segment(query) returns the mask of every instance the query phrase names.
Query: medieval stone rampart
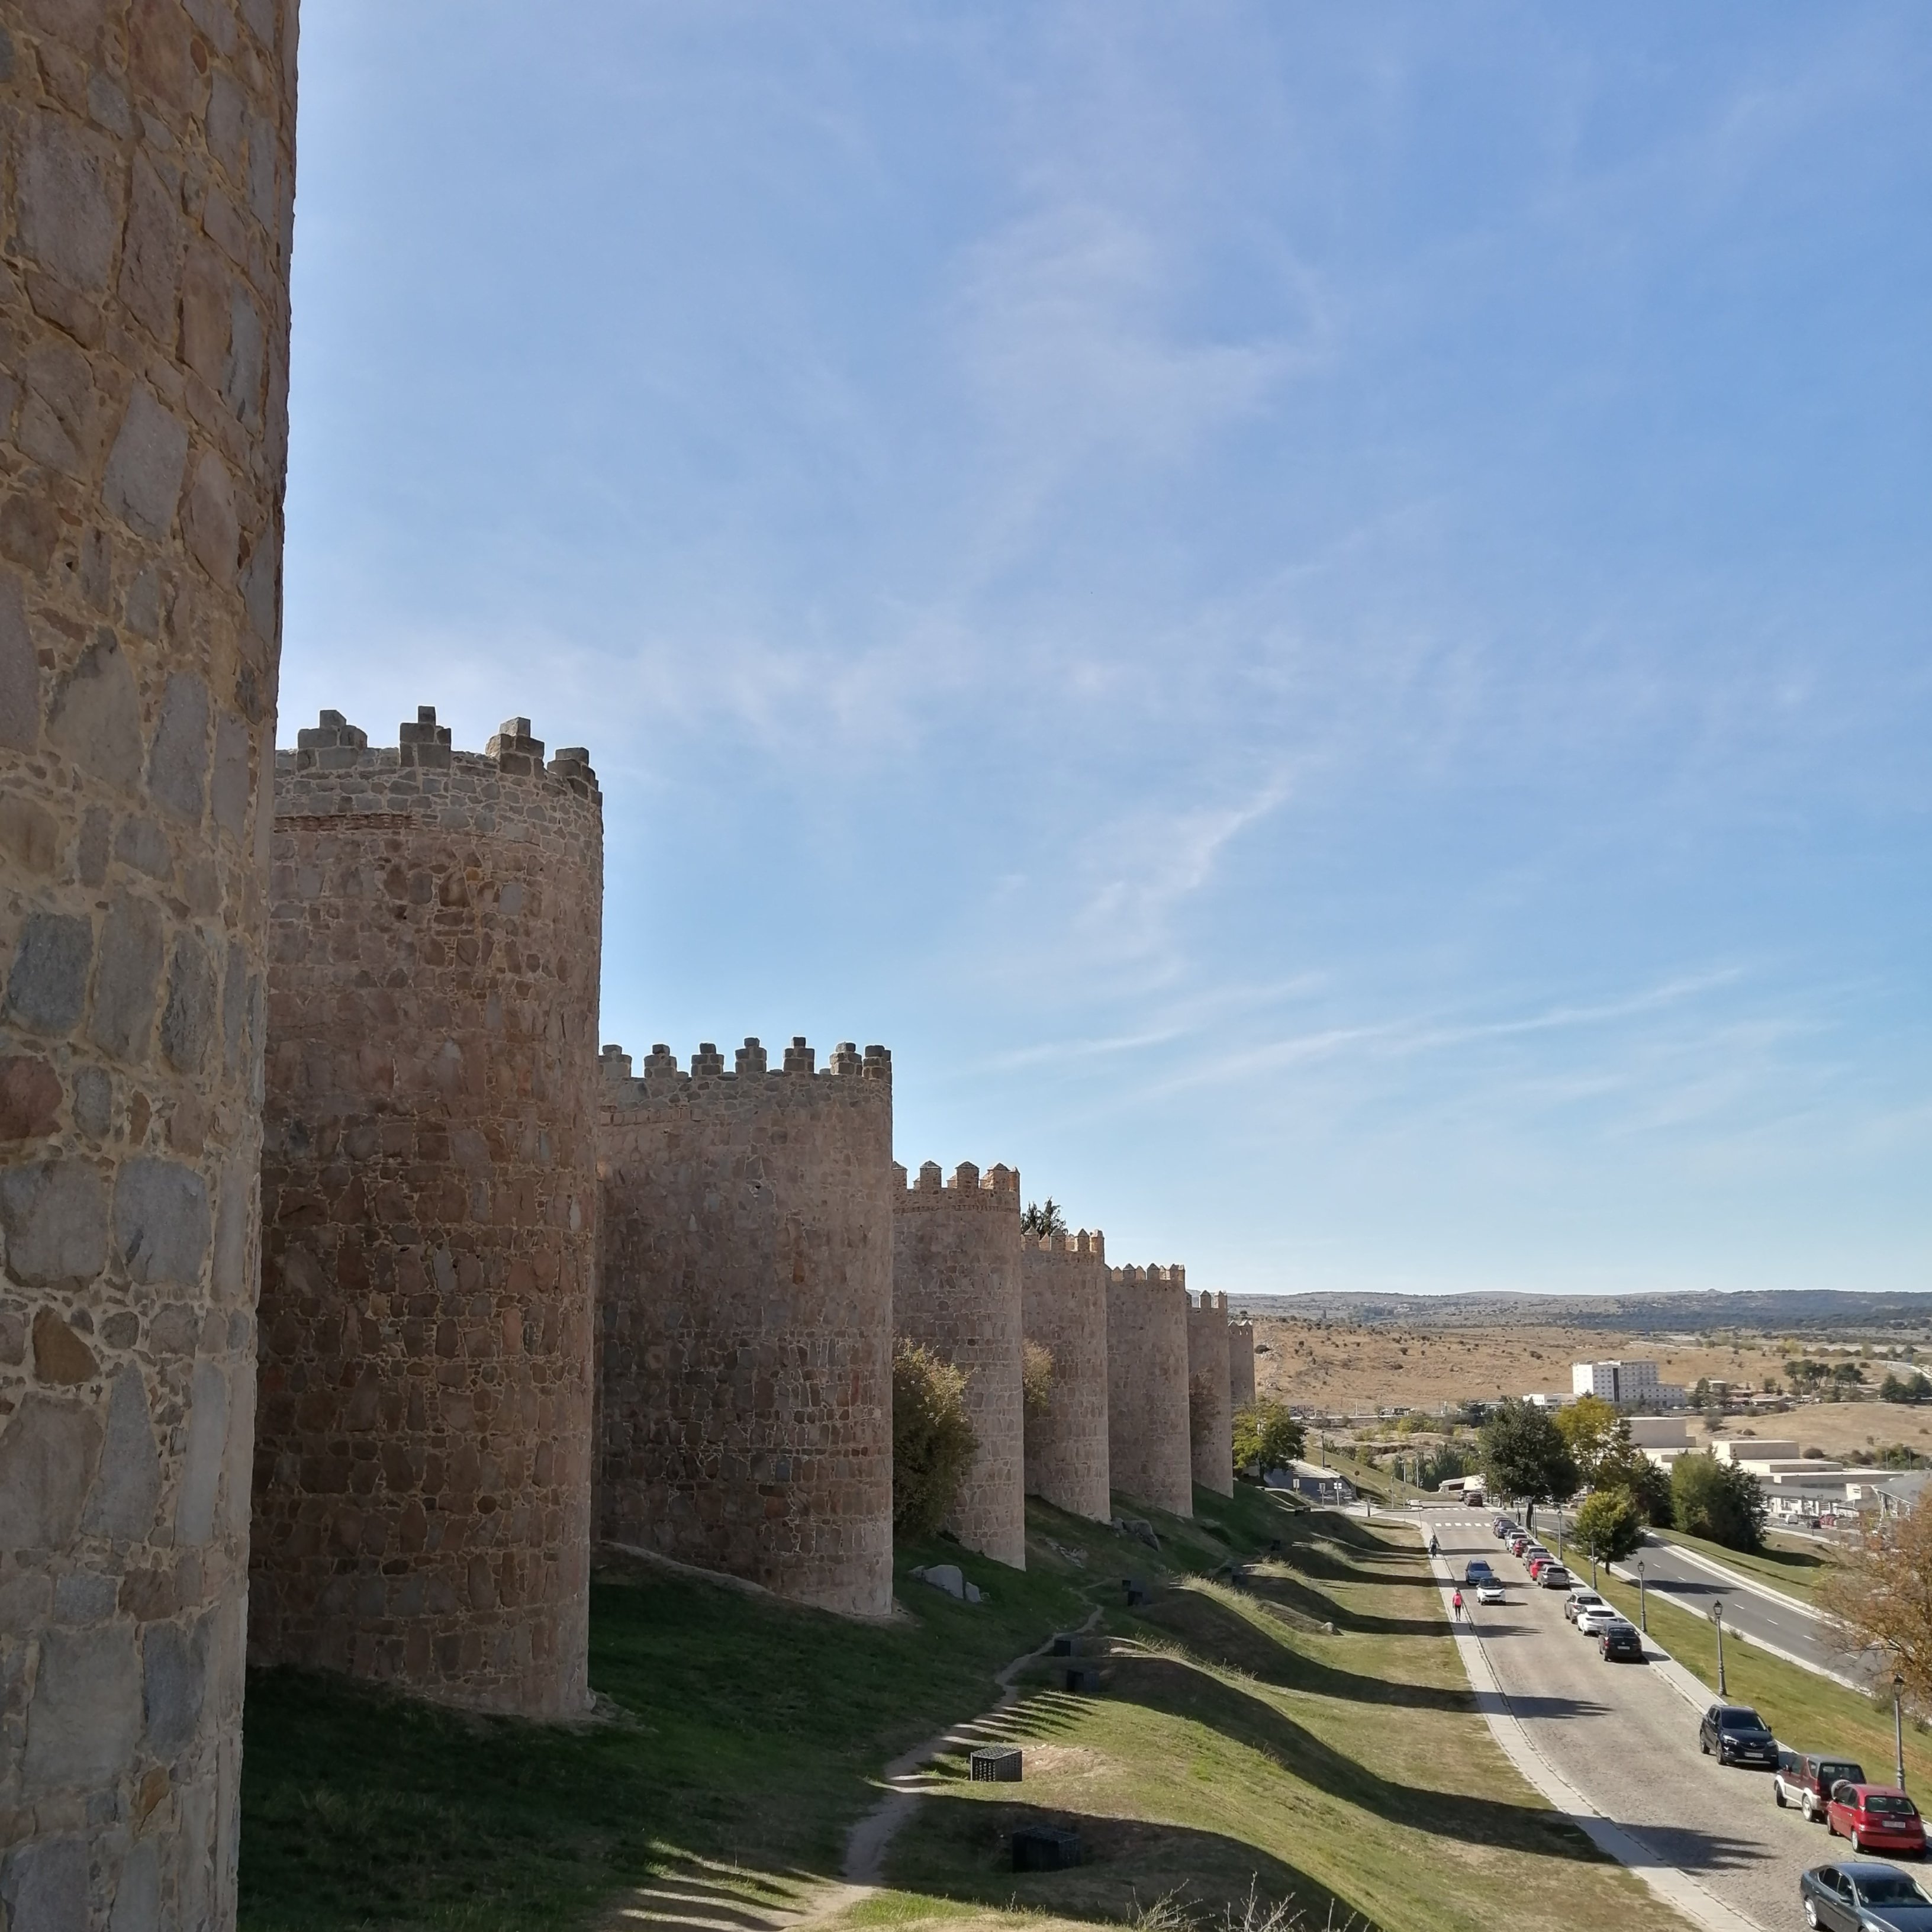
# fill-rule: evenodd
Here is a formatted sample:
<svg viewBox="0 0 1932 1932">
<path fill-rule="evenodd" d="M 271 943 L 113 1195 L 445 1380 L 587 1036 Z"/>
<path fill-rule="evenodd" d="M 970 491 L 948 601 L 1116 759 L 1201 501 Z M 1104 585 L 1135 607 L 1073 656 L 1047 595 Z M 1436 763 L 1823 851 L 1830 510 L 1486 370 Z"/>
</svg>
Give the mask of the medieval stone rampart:
<svg viewBox="0 0 1932 1932">
<path fill-rule="evenodd" d="M 1193 1482 L 1224 1496 L 1233 1494 L 1230 1346 L 1226 1294 L 1202 1294 L 1197 1304 L 1190 1298 L 1187 1310 L 1190 1440 Z"/>
<path fill-rule="evenodd" d="M 995 1165 L 982 1180 L 976 1166 L 963 1162 L 944 1186 L 938 1164 L 928 1162 L 910 1187 L 903 1168 L 897 1168 L 893 1215 L 893 1326 L 895 1337 L 924 1346 L 967 1375 L 965 1401 L 978 1445 L 947 1527 L 967 1546 L 1017 1568 L 1026 1567 L 1022 1369 L 1022 1308 L 1019 1177 L 1016 1170 Z"/>
<path fill-rule="evenodd" d="M 1082 1230 L 1076 1235 L 1055 1234 L 1028 1240 L 1022 1250 L 1023 1322 L 1026 1340 L 1045 1348 L 1052 1359 L 1051 1389 L 1045 1412 L 1027 1414 L 1024 1428 L 1026 1491 L 1072 1513 L 1105 1522 L 1111 1518 L 1108 1444 L 1108 1286 L 1102 1234 Z"/>
<path fill-rule="evenodd" d="M 389 1680 L 437 1699 L 534 1716 L 573 1714 L 586 1707 L 602 802 L 585 752 L 565 749 L 547 763 L 526 719 L 510 720 L 482 756 L 455 751 L 428 710 L 386 750 L 332 712 L 278 760 L 273 832 L 261 1314 L 262 1394 L 256 1457 L 250 1648 L 256 1656 Z"/>
<path fill-rule="evenodd" d="M 1253 1325 L 1251 1320 L 1245 1318 L 1228 1324 L 1231 1404 L 1235 1412 L 1254 1406 L 1256 1400 Z"/>
<path fill-rule="evenodd" d="M 293 0 L 138 6 L 0 0 L 0 1912 L 15 1930 L 233 1924 L 255 1330 L 267 779 L 278 673 L 296 52 Z"/>
<path fill-rule="evenodd" d="M 756 1581 L 792 1598 L 850 1613 L 887 1615 L 892 1604 L 891 1385 L 893 1176 L 890 1055 L 880 1046 L 838 1046 L 822 1074 L 806 1042 L 796 1039 L 775 1071 L 757 1040 L 748 1040 L 730 1073 L 715 1047 L 703 1045 L 685 1072 L 665 1047 L 655 1048 L 634 1078 L 629 1057 L 605 1047 L 600 1137 L 600 1531 L 607 1538 Z"/>
<path fill-rule="evenodd" d="M 1109 1271 L 1107 1302 L 1108 1406 L 1110 1480 L 1114 1491 L 1178 1516 L 1192 1516 L 1189 1406 L 1189 1306 L 1184 1268 L 1175 1267 L 1119 1268 Z"/>
</svg>

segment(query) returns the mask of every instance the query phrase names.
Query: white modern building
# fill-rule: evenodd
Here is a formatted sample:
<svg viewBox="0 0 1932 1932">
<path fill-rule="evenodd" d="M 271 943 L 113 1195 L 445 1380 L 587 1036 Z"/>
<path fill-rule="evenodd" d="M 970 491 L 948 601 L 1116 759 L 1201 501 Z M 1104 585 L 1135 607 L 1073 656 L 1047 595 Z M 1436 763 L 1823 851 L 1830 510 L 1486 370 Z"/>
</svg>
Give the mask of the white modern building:
<svg viewBox="0 0 1932 1932">
<path fill-rule="evenodd" d="M 1655 1361 L 1612 1360 L 1572 1364 L 1573 1396 L 1592 1395 L 1622 1406 L 1660 1406 L 1666 1399 L 1664 1386 L 1660 1384 Z"/>
</svg>

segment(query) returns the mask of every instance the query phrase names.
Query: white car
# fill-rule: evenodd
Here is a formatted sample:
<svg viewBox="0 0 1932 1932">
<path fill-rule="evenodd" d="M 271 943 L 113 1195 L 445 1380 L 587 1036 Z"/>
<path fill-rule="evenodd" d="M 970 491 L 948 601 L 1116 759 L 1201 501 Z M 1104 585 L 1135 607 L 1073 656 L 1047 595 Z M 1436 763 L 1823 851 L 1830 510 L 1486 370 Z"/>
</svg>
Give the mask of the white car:
<svg viewBox="0 0 1932 1932">
<path fill-rule="evenodd" d="M 1492 1577 L 1479 1582 L 1476 1591 L 1477 1600 L 1480 1604 L 1490 1605 L 1504 1604 L 1506 1601 L 1504 1586 L 1499 1580 Z"/>
<path fill-rule="evenodd" d="M 1577 1629 L 1587 1636 L 1595 1639 L 1612 1624 L 1626 1621 L 1614 1607 L 1606 1604 L 1600 1604 L 1595 1606 L 1580 1611 L 1575 1620 Z"/>
</svg>

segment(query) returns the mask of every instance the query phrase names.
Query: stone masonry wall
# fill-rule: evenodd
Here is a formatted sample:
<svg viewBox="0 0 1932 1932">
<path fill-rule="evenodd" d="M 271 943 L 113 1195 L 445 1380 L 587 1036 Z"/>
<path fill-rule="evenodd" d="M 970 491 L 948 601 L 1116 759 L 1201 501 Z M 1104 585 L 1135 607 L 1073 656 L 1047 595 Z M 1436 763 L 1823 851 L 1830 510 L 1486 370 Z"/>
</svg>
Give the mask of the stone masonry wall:
<svg viewBox="0 0 1932 1932">
<path fill-rule="evenodd" d="M 1027 1491 L 1070 1512 L 1104 1522 L 1112 1518 L 1108 1452 L 1108 1286 L 1102 1234 L 1082 1230 L 1076 1235 L 1052 1235 L 1026 1242 L 1022 1252 L 1023 1323 L 1026 1339 L 1046 1348 L 1053 1360 L 1051 1394 L 1045 1414 L 1026 1415 L 1024 1426 L 1024 1478 Z"/>
<path fill-rule="evenodd" d="M 1191 1454 L 1189 1424 L 1189 1306 L 1183 1268 L 1114 1268 L 1109 1273 L 1107 1311 L 1110 1479 L 1114 1491 L 1183 1517 L 1192 1516 Z"/>
<path fill-rule="evenodd" d="M 1192 1481 L 1220 1495 L 1233 1495 L 1230 1345 L 1226 1294 L 1202 1294 L 1197 1305 L 1190 1299 L 1186 1313 Z"/>
<path fill-rule="evenodd" d="M 1231 1405 L 1234 1412 L 1253 1406 L 1256 1402 L 1253 1324 L 1245 1319 L 1228 1324 Z"/>
<path fill-rule="evenodd" d="M 482 756 L 456 752 L 428 710 L 382 751 L 332 712 L 278 760 L 274 830 L 261 1326 L 262 1394 L 257 1448 L 250 1648 L 258 1658 L 346 1671 L 446 1701 L 540 1718 L 586 1708 L 602 832 L 601 800 L 585 752 L 563 750 L 547 764 L 526 719 L 510 720 Z"/>
<path fill-rule="evenodd" d="M 18 1932 L 232 1925 L 233 1918 L 254 1342 L 267 792 L 278 670 L 296 43 L 295 0 L 0 0 L 0 1917 Z"/>
<path fill-rule="evenodd" d="M 599 1152 L 600 1532 L 604 1538 L 758 1582 L 788 1597 L 846 1612 L 883 1616 L 892 1604 L 891 1386 L 893 1177 L 890 1057 L 882 1047 L 838 1046 L 822 1075 L 806 1041 L 796 1039 L 775 1072 L 758 1041 L 747 1040 L 729 1074 L 715 1047 L 701 1046 L 687 1073 L 659 1046 L 633 1079 L 628 1055 L 606 1046 Z"/>
<path fill-rule="evenodd" d="M 940 1167 L 928 1162 L 908 1189 L 904 1168 L 897 1168 L 893 1223 L 893 1327 L 895 1338 L 922 1345 L 968 1375 L 965 1400 L 979 1446 L 946 1526 L 968 1547 L 1018 1569 L 1026 1567 L 1022 1371 L 1022 1312 L 1019 1177 L 1016 1170 L 996 1165 L 982 1180 L 977 1167 L 963 1162 L 942 1187 Z"/>
</svg>

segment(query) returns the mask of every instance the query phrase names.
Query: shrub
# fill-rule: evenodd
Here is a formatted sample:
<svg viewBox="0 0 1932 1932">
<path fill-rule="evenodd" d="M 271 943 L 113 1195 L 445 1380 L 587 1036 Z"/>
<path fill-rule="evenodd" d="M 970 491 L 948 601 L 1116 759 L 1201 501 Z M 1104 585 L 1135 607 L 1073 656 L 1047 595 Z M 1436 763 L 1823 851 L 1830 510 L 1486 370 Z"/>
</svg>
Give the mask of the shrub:
<svg viewBox="0 0 1932 1932">
<path fill-rule="evenodd" d="M 966 1374 L 921 1346 L 902 1342 L 896 1352 L 893 1366 L 893 1515 L 895 1529 L 914 1538 L 935 1533 L 951 1512 L 978 1444 L 965 1406 Z"/>
<path fill-rule="evenodd" d="M 1042 1417 L 1049 1409 L 1054 1377 L 1054 1363 L 1050 1351 L 1041 1344 L 1028 1339 L 1022 1342 L 1022 1384 L 1024 1412 L 1028 1417 Z"/>
<path fill-rule="evenodd" d="M 1766 1508 L 1760 1484 L 1752 1473 L 1736 1465 L 1702 1453 L 1678 1456 L 1672 1470 L 1672 1502 L 1676 1526 L 1681 1531 L 1744 1552 L 1761 1547 Z"/>
</svg>

